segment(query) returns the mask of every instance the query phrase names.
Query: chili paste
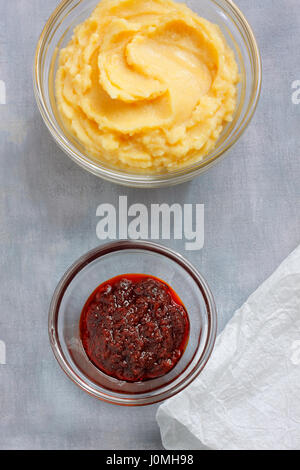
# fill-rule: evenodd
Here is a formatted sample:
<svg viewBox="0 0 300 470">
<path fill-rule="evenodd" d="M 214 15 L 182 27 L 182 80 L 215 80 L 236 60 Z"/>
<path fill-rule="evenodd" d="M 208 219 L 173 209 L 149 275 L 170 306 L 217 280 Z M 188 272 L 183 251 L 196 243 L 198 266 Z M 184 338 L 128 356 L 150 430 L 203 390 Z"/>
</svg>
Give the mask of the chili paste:
<svg viewBox="0 0 300 470">
<path fill-rule="evenodd" d="M 88 357 L 93 364 L 103 372 L 117 379 L 130 382 L 143 381 L 159 377 L 169 372 L 177 363 L 181 357 L 186 347 L 189 335 L 189 321 L 186 309 L 180 299 L 171 287 L 156 277 L 142 274 L 127 274 L 113 278 L 100 285 L 92 294 L 86 303 L 83 309 L 80 322 L 80 333 L 83 346 Z"/>
</svg>

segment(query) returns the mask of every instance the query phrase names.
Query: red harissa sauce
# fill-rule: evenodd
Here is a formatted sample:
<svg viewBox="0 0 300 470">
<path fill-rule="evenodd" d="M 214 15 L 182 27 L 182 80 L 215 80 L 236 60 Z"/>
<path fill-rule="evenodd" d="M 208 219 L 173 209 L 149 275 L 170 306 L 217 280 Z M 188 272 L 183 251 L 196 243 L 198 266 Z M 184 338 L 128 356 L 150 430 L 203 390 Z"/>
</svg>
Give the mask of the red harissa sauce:
<svg viewBox="0 0 300 470">
<path fill-rule="evenodd" d="M 189 335 L 189 321 L 186 309 L 176 293 L 165 283 L 157 278 L 142 274 L 127 274 L 113 278 L 100 285 L 92 294 L 86 303 L 83 309 L 80 322 L 80 333 L 83 346 L 90 361 L 103 372 L 117 379 L 130 382 L 143 381 L 159 377 L 169 372 L 177 363 L 185 350 Z"/>
</svg>

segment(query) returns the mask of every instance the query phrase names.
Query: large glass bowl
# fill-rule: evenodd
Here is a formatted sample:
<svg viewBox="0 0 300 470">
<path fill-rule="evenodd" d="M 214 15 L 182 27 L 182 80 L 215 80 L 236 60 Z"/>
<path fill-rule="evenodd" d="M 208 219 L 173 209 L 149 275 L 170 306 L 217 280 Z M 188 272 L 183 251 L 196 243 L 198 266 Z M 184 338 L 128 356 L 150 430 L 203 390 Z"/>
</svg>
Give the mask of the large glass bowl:
<svg viewBox="0 0 300 470">
<path fill-rule="evenodd" d="M 238 99 L 233 121 L 226 126 L 213 151 L 199 162 L 179 170 L 161 174 L 143 174 L 131 173 L 115 169 L 104 162 L 100 163 L 90 156 L 78 140 L 73 137 L 64 127 L 61 121 L 56 104 L 54 87 L 60 49 L 66 46 L 71 38 L 75 26 L 89 17 L 100 0 L 65 0 L 60 3 L 47 22 L 38 42 L 35 59 L 34 84 L 36 98 L 42 116 L 50 132 L 58 144 L 66 154 L 82 167 L 92 173 L 107 180 L 127 186 L 142 187 L 158 187 L 178 184 L 190 180 L 212 166 L 239 138 L 243 134 L 253 115 L 259 98 L 261 86 L 261 62 L 259 50 L 252 30 L 245 17 L 231 0 L 187 0 L 186 4 L 199 15 L 219 25 L 228 43 L 235 52 L 236 59 L 240 70 L 241 79 L 238 89 Z"/>
<path fill-rule="evenodd" d="M 82 389 L 96 398 L 115 404 L 132 406 L 153 404 L 169 398 L 184 389 L 198 376 L 205 366 L 213 350 L 217 328 L 217 316 L 213 297 L 204 279 L 191 264 L 180 255 L 167 248 L 150 242 L 134 241 L 121 241 L 98 247 L 82 257 L 67 271 L 56 288 L 50 307 L 49 318 L 49 332 L 52 349 L 60 365 L 69 378 Z M 184 353 L 174 368 L 164 376 L 138 383 L 131 383 L 118 380 L 103 373 L 88 359 L 80 339 L 79 326 L 81 313 L 87 299 L 97 286 L 105 281 L 118 275 L 128 273 L 147 274 L 158 277 L 169 284 L 181 298 L 188 312 L 190 323 L 190 333 L 188 343 Z"/>
</svg>

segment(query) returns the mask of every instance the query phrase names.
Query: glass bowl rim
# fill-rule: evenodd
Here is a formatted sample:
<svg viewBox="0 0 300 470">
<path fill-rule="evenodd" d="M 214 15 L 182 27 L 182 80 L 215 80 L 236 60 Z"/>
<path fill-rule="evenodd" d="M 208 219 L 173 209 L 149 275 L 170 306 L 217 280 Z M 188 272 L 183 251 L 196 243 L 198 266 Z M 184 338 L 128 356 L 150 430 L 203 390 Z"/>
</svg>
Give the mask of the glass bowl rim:
<svg viewBox="0 0 300 470">
<path fill-rule="evenodd" d="M 99 246 L 89 251 L 72 264 L 62 277 L 55 290 L 50 304 L 48 322 L 48 330 L 51 347 L 55 357 L 60 366 L 67 376 L 78 386 L 83 390 L 92 396 L 100 400 L 113 404 L 125 406 L 145 406 L 160 402 L 175 395 L 184 389 L 197 378 L 206 365 L 212 353 L 216 339 L 217 329 L 217 311 L 214 299 L 211 291 L 206 281 L 194 266 L 180 254 L 169 248 L 159 244 L 147 241 L 122 240 L 113 242 Z M 160 393 L 158 388 L 156 394 L 152 396 L 143 396 L 136 398 L 116 393 L 110 394 L 110 390 L 100 391 L 89 385 L 78 376 L 63 352 L 58 331 L 58 320 L 61 303 L 65 293 L 68 287 L 79 272 L 86 266 L 95 260 L 109 254 L 126 250 L 141 250 L 158 254 L 175 262 L 186 271 L 195 282 L 200 291 L 206 306 L 207 328 L 207 333 L 203 350 L 200 357 L 187 376 L 175 385 L 170 384 L 171 388 Z M 185 374 L 186 370 L 184 370 L 181 375 Z"/>
<path fill-rule="evenodd" d="M 253 31 L 245 16 L 232 0 L 221 0 L 232 11 L 232 15 L 225 14 L 234 21 L 233 14 L 237 17 L 244 30 L 247 40 L 246 45 L 252 60 L 252 72 L 254 85 L 251 94 L 247 108 L 242 114 L 242 120 L 233 139 L 229 140 L 224 147 L 218 150 L 214 149 L 212 157 L 207 156 L 204 160 L 171 172 L 163 174 L 153 175 L 124 172 L 95 163 L 86 156 L 83 159 L 79 151 L 74 151 L 69 144 L 69 140 L 58 127 L 54 122 L 50 115 L 44 96 L 41 74 L 41 59 L 50 34 L 60 20 L 60 16 L 68 6 L 76 0 L 62 0 L 50 16 L 43 29 L 37 44 L 35 55 L 33 76 L 34 80 L 34 91 L 37 104 L 41 115 L 50 133 L 62 151 L 80 166 L 89 172 L 105 180 L 128 187 L 145 188 L 155 188 L 180 184 L 190 180 L 207 170 L 224 156 L 230 148 L 234 146 L 246 130 L 252 119 L 258 104 L 261 92 L 262 82 L 262 63 L 259 48 Z M 73 9 L 78 7 L 83 0 L 80 0 L 74 5 Z M 208 0 L 212 3 L 219 5 L 216 0 Z"/>
</svg>

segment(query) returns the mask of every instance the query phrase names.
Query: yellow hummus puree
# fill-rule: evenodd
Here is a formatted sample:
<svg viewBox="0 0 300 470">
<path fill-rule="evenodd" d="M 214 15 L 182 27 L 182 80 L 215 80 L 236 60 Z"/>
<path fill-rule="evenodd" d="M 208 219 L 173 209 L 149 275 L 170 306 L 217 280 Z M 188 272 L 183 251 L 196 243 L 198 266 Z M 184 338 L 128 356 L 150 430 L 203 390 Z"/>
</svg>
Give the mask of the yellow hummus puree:
<svg viewBox="0 0 300 470">
<path fill-rule="evenodd" d="M 200 160 L 213 148 L 225 124 L 232 119 L 236 104 L 238 69 L 233 52 L 227 44 L 218 26 L 198 16 L 187 7 L 169 0 L 102 0 L 93 13 L 85 22 L 76 27 L 72 40 L 61 52 L 56 80 L 56 94 L 59 111 L 67 128 L 84 146 L 89 155 L 98 161 L 105 162 L 122 169 L 153 173 L 170 171 Z"/>
</svg>

